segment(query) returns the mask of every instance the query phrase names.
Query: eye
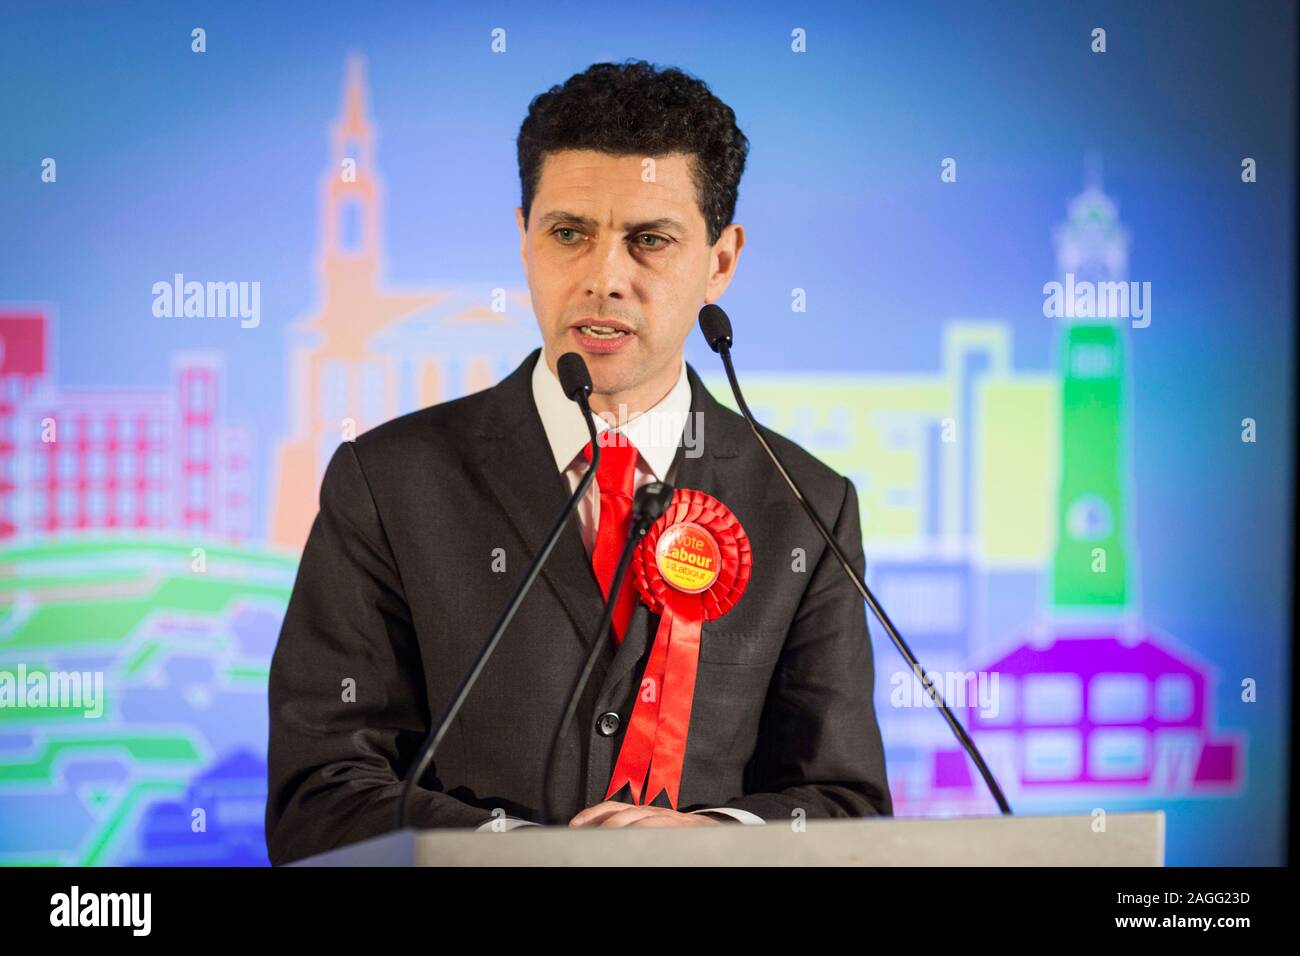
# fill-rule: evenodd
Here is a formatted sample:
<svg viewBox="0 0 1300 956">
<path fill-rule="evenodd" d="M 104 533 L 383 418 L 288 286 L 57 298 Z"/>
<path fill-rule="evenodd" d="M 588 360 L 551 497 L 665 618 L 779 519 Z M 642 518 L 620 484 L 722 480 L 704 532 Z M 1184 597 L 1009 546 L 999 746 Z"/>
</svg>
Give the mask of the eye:
<svg viewBox="0 0 1300 956">
<path fill-rule="evenodd" d="M 636 244 L 641 245 L 645 249 L 653 250 L 660 249 L 671 241 L 666 237 L 655 234 L 643 233 L 635 236 Z M 642 240 L 655 240 L 653 244 L 640 241 Z"/>
<path fill-rule="evenodd" d="M 571 245 L 578 239 L 580 235 L 576 230 L 571 227 L 558 227 L 551 232 L 556 236 L 562 244 Z"/>
</svg>

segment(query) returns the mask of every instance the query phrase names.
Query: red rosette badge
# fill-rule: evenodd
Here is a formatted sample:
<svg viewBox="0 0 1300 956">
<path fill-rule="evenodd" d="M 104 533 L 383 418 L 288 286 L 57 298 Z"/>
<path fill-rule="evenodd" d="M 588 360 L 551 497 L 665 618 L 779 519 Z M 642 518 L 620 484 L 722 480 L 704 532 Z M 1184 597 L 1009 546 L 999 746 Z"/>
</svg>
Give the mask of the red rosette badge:
<svg viewBox="0 0 1300 956">
<path fill-rule="evenodd" d="M 663 789 L 673 809 L 677 805 L 698 662 L 702 622 L 724 616 L 741 599 L 751 573 L 752 555 L 749 540 L 738 520 L 726 506 L 703 492 L 678 488 L 664 514 L 653 524 L 633 553 L 634 584 L 648 608 L 661 616 L 642 682 L 645 689 L 638 695 L 606 796 L 611 797 L 629 783 L 634 803 L 649 804 Z"/>
</svg>

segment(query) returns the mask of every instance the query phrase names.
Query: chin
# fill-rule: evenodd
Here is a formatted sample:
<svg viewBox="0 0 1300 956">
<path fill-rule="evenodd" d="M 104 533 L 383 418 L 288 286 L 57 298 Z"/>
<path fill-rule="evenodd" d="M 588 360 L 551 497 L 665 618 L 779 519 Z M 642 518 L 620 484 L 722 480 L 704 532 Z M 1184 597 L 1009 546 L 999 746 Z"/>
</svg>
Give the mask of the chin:
<svg viewBox="0 0 1300 956">
<path fill-rule="evenodd" d="M 636 386 L 637 382 L 625 376 L 614 376 L 593 374 L 593 393 L 605 396 L 622 393 Z"/>
<path fill-rule="evenodd" d="M 604 367 L 603 356 L 595 356 L 586 358 L 592 376 L 593 390 L 597 394 L 607 395 L 625 392 L 638 386 L 643 380 L 640 367 Z"/>
</svg>

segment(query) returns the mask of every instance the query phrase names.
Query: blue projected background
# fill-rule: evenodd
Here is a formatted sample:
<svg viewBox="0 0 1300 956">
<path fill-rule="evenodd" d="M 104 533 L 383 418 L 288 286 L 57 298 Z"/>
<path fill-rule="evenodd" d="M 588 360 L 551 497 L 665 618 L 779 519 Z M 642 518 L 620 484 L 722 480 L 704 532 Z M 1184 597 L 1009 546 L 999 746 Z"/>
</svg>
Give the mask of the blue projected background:
<svg viewBox="0 0 1300 956">
<path fill-rule="evenodd" d="M 517 251 L 515 137 L 531 97 L 593 62 L 637 57 L 695 72 L 734 108 L 752 147 L 737 213 L 749 239 L 724 305 L 737 326 L 736 360 L 755 414 L 855 480 L 860 494 L 870 581 L 929 669 L 996 677 L 998 708 L 983 707 L 979 677 L 963 715 L 1019 813 L 1166 809 L 1169 863 L 1276 864 L 1285 860 L 1293 516 L 1296 8 L 1288 3 L 1044 4 L 747 5 L 743 15 L 666 2 L 622 20 L 608 6 L 476 4 L 465 12 L 412 3 L 374 12 L 359 5 L 4 4 L 0 16 L 0 586 L 0 863 L 264 863 L 266 675 L 324 466 L 342 434 L 495 383 L 539 342 Z M 899 815 L 987 814 L 996 810 L 893 649 L 875 630 L 879 716 Z M 693 336 L 686 355 L 720 399 L 727 393 L 714 356 Z M 1053 282 L 1069 306 L 1053 311 Z"/>
</svg>

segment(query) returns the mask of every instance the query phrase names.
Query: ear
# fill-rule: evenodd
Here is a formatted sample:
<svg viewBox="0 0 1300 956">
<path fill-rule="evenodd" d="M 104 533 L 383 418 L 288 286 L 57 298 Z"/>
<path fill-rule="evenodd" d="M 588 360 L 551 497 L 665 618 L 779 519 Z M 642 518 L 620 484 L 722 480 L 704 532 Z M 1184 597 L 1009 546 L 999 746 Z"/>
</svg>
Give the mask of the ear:
<svg viewBox="0 0 1300 956">
<path fill-rule="evenodd" d="M 735 273 L 740 253 L 745 243 L 744 227 L 735 223 L 725 227 L 712 249 L 710 271 L 704 299 L 706 304 L 714 302 L 720 298 L 729 285 Z"/>
<path fill-rule="evenodd" d="M 520 234 L 520 253 L 521 261 L 527 270 L 527 229 L 523 215 L 522 207 L 516 207 L 515 211 L 517 224 Z"/>
</svg>

